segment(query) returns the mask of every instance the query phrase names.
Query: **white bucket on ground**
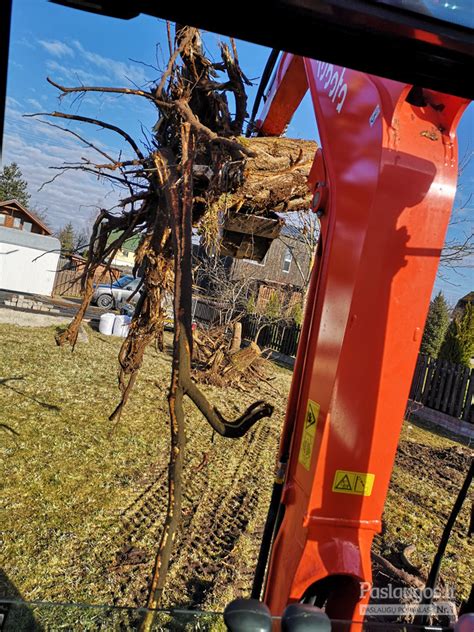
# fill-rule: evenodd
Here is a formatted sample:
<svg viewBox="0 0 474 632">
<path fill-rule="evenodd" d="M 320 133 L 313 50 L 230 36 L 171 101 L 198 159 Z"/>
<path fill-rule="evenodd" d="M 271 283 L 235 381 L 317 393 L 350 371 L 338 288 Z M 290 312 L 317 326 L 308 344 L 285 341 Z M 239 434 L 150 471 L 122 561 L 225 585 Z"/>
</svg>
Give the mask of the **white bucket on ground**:
<svg viewBox="0 0 474 632">
<path fill-rule="evenodd" d="M 114 324 L 115 318 L 115 314 L 111 313 L 103 313 L 100 318 L 99 328 L 99 332 L 105 335 L 112 335 Z"/>
<path fill-rule="evenodd" d="M 128 315 L 116 315 L 114 321 L 112 335 L 117 336 L 125 337 L 127 336 L 131 319 Z"/>
</svg>

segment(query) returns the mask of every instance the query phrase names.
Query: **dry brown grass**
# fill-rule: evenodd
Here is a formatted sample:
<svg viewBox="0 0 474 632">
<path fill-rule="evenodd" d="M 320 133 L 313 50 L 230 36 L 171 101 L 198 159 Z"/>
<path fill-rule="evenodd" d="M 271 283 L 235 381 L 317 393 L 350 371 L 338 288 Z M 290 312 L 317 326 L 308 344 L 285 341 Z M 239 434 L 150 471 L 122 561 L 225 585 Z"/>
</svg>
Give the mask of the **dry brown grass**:
<svg viewBox="0 0 474 632">
<path fill-rule="evenodd" d="M 168 417 L 166 399 L 170 357 L 149 349 L 133 395 L 113 436 L 107 417 L 119 399 L 116 382 L 119 339 L 105 337 L 88 329 L 90 344 L 78 344 L 75 352 L 54 345 L 54 328 L 33 329 L 0 324 L 0 363 L 3 382 L 0 386 L 0 420 L 19 433 L 17 437 L 0 428 L 1 563 L 8 581 L 0 582 L 0 593 L 32 600 L 130 605 L 143 604 L 166 501 L 166 476 L 168 441 Z M 177 546 L 166 597 L 169 604 L 196 605 L 209 609 L 221 609 L 231 598 L 248 592 L 271 487 L 278 440 L 291 373 L 277 368 L 275 382 L 249 394 L 233 388 L 204 387 L 229 418 L 260 396 L 275 404 L 277 412 L 271 421 L 261 422 L 246 438 L 235 443 L 216 436 L 191 406 L 187 406 L 188 449 L 184 529 Z M 435 457 L 456 449 L 456 443 L 412 424 L 405 424 L 402 441 L 426 446 L 431 455 L 422 468 L 416 467 L 416 459 L 396 463 L 384 516 L 384 535 L 376 541 L 376 549 L 384 554 L 406 543 L 417 546 L 411 558 L 425 573 L 462 479 L 462 472 L 444 463 L 448 481 L 434 476 L 441 466 Z M 470 553 L 467 538 L 468 507 L 463 508 L 441 572 L 446 582 L 455 584 L 458 599 L 468 596 Z M 102 614 L 88 612 L 67 629 L 93 629 Z M 240 529 L 239 536 L 212 540 L 208 535 L 216 525 L 221 525 L 223 537 Z M 56 630 L 55 621 L 63 616 L 51 609 L 47 629 Z"/>
<path fill-rule="evenodd" d="M 122 340 L 101 335 L 88 329 L 90 344 L 78 344 L 75 351 L 54 344 L 54 328 L 30 329 L 6 325 L 0 327 L 0 366 L 4 382 L 0 387 L 0 421 L 8 424 L 19 436 L 0 430 L 0 475 L 3 510 L 1 518 L 2 543 L 1 564 L 8 579 L 3 587 L 0 577 L 0 593 L 13 596 L 15 589 L 24 599 L 61 602 L 112 603 L 135 606 L 143 604 L 166 501 L 166 473 L 169 435 L 166 397 L 171 356 L 148 349 L 144 365 L 119 427 L 110 435 L 112 424 L 106 419 L 118 400 L 117 355 Z M 240 490 L 248 476 L 239 466 L 244 463 L 248 442 L 265 443 L 265 449 L 249 484 L 261 490 L 255 510 L 261 527 L 271 486 L 279 428 L 283 418 L 290 371 L 277 369 L 273 388 L 263 384 L 261 392 L 246 393 L 232 388 L 203 387 L 226 416 L 234 417 L 257 397 L 270 398 L 279 411 L 264 427 L 263 422 L 243 440 L 236 442 L 212 436 L 211 429 L 191 405 L 187 405 L 188 458 L 187 463 L 189 497 L 185 498 L 184 509 L 194 520 L 194 535 L 207 514 L 218 510 L 220 487 L 227 496 L 237 484 Z M 176 556 L 170 577 L 193 573 L 188 565 L 200 558 L 196 542 L 179 543 L 177 548 L 186 551 L 185 559 Z M 177 579 L 168 590 L 168 603 L 190 603 Z M 128 563 L 126 547 L 139 549 L 138 563 Z M 205 451 L 210 454 L 209 464 L 197 472 Z M 208 606 L 212 590 L 201 596 Z"/>
</svg>

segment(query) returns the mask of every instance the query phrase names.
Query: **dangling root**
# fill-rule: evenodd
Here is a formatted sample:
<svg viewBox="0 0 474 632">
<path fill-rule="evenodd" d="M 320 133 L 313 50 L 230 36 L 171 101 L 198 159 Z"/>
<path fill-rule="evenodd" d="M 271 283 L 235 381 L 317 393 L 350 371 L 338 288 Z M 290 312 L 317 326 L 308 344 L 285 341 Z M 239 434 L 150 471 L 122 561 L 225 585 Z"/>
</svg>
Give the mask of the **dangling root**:
<svg viewBox="0 0 474 632">
<path fill-rule="evenodd" d="M 168 207 L 170 211 L 175 268 L 174 281 L 174 334 L 172 376 L 168 398 L 170 414 L 171 448 L 169 465 L 168 508 L 159 548 L 156 558 L 147 606 L 150 610 L 145 616 L 140 628 L 140 632 L 148 632 L 152 627 L 155 609 L 159 606 L 169 565 L 173 543 L 181 518 L 182 484 L 182 472 L 186 440 L 184 426 L 183 400 L 186 395 L 191 399 L 215 431 L 225 437 L 236 438 L 243 436 L 260 418 L 273 414 L 273 406 L 257 401 L 242 415 L 234 421 L 228 421 L 207 399 L 191 379 L 192 336 L 191 317 L 192 275 L 191 243 L 192 235 L 192 204 L 193 198 L 192 169 L 196 141 L 187 123 L 183 123 L 181 128 L 182 154 L 180 173 L 170 161 L 169 152 L 161 152 L 156 158 L 157 170 L 161 175 Z"/>
<path fill-rule="evenodd" d="M 208 239 L 214 244 L 220 206 L 224 195 L 235 226 L 252 224 L 247 221 L 253 213 L 260 216 L 253 225 L 274 211 L 305 207 L 309 200 L 306 179 L 315 149 L 314 144 L 299 146 L 299 141 L 284 140 L 284 151 L 277 152 L 278 143 L 274 139 L 239 139 L 246 114 L 245 84 L 249 83 L 240 69 L 235 44 L 221 46 L 221 62 L 213 63 L 204 56 L 198 29 L 177 25 L 175 46 L 164 74 L 151 89 L 140 89 L 84 86 L 64 87 L 50 80 L 61 92 L 61 96 L 97 92 L 139 96 L 157 108 L 158 118 L 147 156 L 127 132 L 112 124 L 83 116 L 53 112 L 50 116 L 94 125 L 118 134 L 132 152 L 130 159 L 117 158 L 66 128 L 102 156 L 100 164 L 86 160 L 64 168 L 86 170 L 127 188 L 130 194 L 121 201 L 122 213 L 102 211 L 95 222 L 83 282 L 83 301 L 76 316 L 66 331 L 58 337 L 58 344 L 75 344 L 80 324 L 93 294 L 93 279 L 99 265 L 109 262 L 130 236 L 141 235 L 135 272 L 142 276 L 144 286 L 129 333 L 120 350 L 119 383 L 122 399 L 110 418 L 118 421 L 135 383 L 147 346 L 163 332 L 163 297 L 173 277 L 171 267 L 174 263 L 174 333 L 172 375 L 168 398 L 171 436 L 168 511 L 155 565 L 148 601 L 149 608 L 156 608 L 160 601 L 171 554 L 173 540 L 181 518 L 181 477 L 185 444 L 183 399 L 189 397 L 215 431 L 225 437 L 241 438 L 257 421 L 272 414 L 273 406 L 257 401 L 235 420 L 227 420 L 206 398 L 191 378 L 192 333 L 191 328 L 191 306 L 192 284 L 191 251 L 192 225 L 197 226 L 207 211 Z M 150 630 L 154 614 L 149 612 L 140 629 Z M 227 94 L 233 95 L 235 106 L 229 107 Z M 265 187 L 265 180 L 270 170 L 272 181 Z M 258 151 L 251 148 L 254 140 Z M 246 180 L 250 186 L 244 191 Z"/>
<path fill-rule="evenodd" d="M 172 291 L 172 262 L 161 254 L 163 248 L 170 236 L 170 230 L 163 231 L 161 226 L 156 226 L 153 234 L 145 237 L 142 241 L 136 255 L 136 268 L 144 268 L 144 288 L 137 305 L 133 321 L 130 327 L 128 335 L 121 348 L 119 355 L 119 385 L 122 395 L 120 402 L 110 416 L 108 420 L 119 422 L 123 409 L 127 402 L 142 364 L 145 351 L 149 344 L 158 337 L 163 337 L 163 331 L 165 315 L 163 305 L 164 300 Z"/>
<path fill-rule="evenodd" d="M 60 346 L 70 344 L 74 350 L 82 321 L 91 301 L 94 291 L 94 280 L 96 271 L 104 262 L 111 261 L 126 239 L 132 235 L 137 223 L 148 209 L 145 203 L 137 213 L 130 213 L 118 218 L 112 215 L 107 210 L 101 210 L 94 224 L 89 247 L 89 251 L 86 266 L 81 280 L 82 288 L 82 301 L 79 309 L 72 321 L 64 331 L 56 335 L 56 343 Z M 113 231 L 122 229 L 118 237 L 108 244 L 109 238 Z M 100 283 L 110 269 L 106 266 L 98 281 Z"/>
</svg>

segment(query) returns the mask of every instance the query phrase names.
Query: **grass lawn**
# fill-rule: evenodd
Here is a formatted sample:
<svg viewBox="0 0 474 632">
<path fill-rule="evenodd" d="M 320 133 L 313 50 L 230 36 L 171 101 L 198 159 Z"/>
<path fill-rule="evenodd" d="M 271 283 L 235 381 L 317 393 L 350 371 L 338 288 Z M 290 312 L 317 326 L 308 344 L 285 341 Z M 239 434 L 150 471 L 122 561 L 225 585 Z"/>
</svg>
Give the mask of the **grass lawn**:
<svg viewBox="0 0 474 632">
<path fill-rule="evenodd" d="M 166 397 L 171 356 L 148 349 L 142 371 L 119 426 L 112 432 L 108 416 L 117 403 L 117 356 L 121 341 L 89 330 L 90 343 L 79 343 L 74 351 L 54 345 L 54 328 L 32 329 L 0 324 L 0 421 L 19 433 L 17 437 L 0 428 L 1 554 L 0 595 L 33 600 L 136 606 L 143 605 L 166 505 L 167 454 L 169 435 Z M 225 416 L 232 417 L 256 399 L 265 399 L 276 405 L 273 419 L 261 422 L 242 440 L 234 442 L 217 437 L 191 405 L 187 404 L 187 449 L 183 525 L 172 562 L 165 599 L 168 604 L 219 610 L 234 597 L 249 592 L 273 478 L 273 471 L 291 373 L 275 367 L 276 380 L 248 394 L 236 389 L 205 388 Z M 408 543 L 416 545 L 410 559 L 425 574 L 463 477 L 463 469 L 473 451 L 457 443 L 413 424 L 405 424 L 384 516 L 384 532 L 377 537 L 375 549 L 389 558 Z M 455 584 L 458 601 L 468 595 L 471 552 L 466 538 L 469 509 L 466 505 L 456 526 L 442 570 L 445 582 Z M 75 629 L 95 629 L 84 625 Z"/>
<path fill-rule="evenodd" d="M 34 600 L 143 606 L 165 508 L 169 436 L 166 398 L 171 356 L 148 349 L 138 381 L 119 425 L 111 436 L 112 424 L 106 419 L 117 403 L 117 355 L 122 340 L 88 330 L 90 343 L 77 345 L 76 350 L 56 347 L 53 328 L 30 329 L 0 324 L 0 420 L 19 433 L 19 437 L 0 429 L 1 563 L 4 574 L 0 594 Z M 229 581 L 225 571 L 232 570 L 232 580 L 239 589 L 247 588 L 259 545 L 254 533 L 262 528 L 271 489 L 279 433 L 284 414 L 290 371 L 276 368 L 273 386 L 266 385 L 250 394 L 236 389 L 204 388 L 226 417 L 232 418 L 257 398 L 267 399 L 277 406 L 273 418 L 259 423 L 242 442 L 216 436 L 190 403 L 186 403 L 188 446 L 186 464 L 183 535 L 175 548 L 178 552 L 171 567 L 167 603 L 211 607 L 217 595 L 225 599 L 223 585 Z M 251 540 L 253 544 L 251 558 L 231 569 L 228 558 L 247 548 Z M 219 530 L 231 533 L 221 541 Z M 193 584 L 192 575 L 200 576 Z M 203 467 L 204 457 L 210 463 Z"/>
</svg>

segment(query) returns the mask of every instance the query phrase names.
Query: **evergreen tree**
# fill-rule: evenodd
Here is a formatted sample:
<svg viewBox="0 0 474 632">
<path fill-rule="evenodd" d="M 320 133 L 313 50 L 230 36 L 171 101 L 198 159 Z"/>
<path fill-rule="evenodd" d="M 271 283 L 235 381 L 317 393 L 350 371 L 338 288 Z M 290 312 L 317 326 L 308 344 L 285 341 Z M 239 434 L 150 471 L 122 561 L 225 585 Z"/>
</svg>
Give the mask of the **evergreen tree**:
<svg viewBox="0 0 474 632">
<path fill-rule="evenodd" d="M 447 330 L 449 325 L 449 308 L 442 292 L 439 292 L 437 296 L 431 301 L 422 339 L 420 350 L 421 353 L 427 354 L 433 358 L 437 358 Z"/>
<path fill-rule="evenodd" d="M 70 254 L 74 251 L 76 239 L 74 230 L 73 225 L 69 222 L 60 230 L 57 236 L 61 244 L 61 254 Z"/>
<path fill-rule="evenodd" d="M 0 173 L 0 201 L 4 201 L 12 199 L 16 199 L 21 204 L 25 207 L 28 207 L 30 196 L 27 189 L 28 187 L 27 183 L 23 178 L 22 172 L 16 163 L 13 162 L 9 165 L 5 165 Z"/>
<path fill-rule="evenodd" d="M 452 363 L 457 364 L 461 364 L 469 368 L 471 365 L 471 359 L 474 354 L 474 309 L 472 304 L 468 304 L 462 316 L 458 316 L 453 319 L 449 326 L 439 354 L 439 358 L 447 360 Z"/>
<path fill-rule="evenodd" d="M 296 325 L 301 325 L 303 320 L 303 308 L 302 303 L 297 302 L 293 307 L 291 311 L 291 316 L 293 319 Z"/>
<path fill-rule="evenodd" d="M 270 296 L 265 309 L 265 316 L 271 320 L 276 320 L 282 318 L 282 307 L 279 295 L 276 291 L 273 291 Z"/>
</svg>

